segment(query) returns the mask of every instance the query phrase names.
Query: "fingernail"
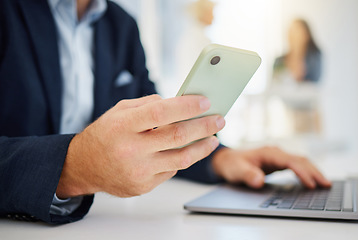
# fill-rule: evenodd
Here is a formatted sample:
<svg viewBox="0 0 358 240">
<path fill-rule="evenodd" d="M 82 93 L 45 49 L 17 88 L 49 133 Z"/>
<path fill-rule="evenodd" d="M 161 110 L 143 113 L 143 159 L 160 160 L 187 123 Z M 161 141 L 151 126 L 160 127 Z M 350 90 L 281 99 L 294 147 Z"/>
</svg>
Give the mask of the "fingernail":
<svg viewBox="0 0 358 240">
<path fill-rule="evenodd" d="M 202 98 L 200 101 L 200 108 L 205 111 L 209 110 L 209 109 L 211 105 L 209 99 L 205 97 L 206 98 Z"/>
<path fill-rule="evenodd" d="M 220 116 L 220 117 L 217 118 L 216 123 L 217 127 L 220 129 L 221 129 L 225 126 L 225 122 L 224 118 Z"/>
</svg>

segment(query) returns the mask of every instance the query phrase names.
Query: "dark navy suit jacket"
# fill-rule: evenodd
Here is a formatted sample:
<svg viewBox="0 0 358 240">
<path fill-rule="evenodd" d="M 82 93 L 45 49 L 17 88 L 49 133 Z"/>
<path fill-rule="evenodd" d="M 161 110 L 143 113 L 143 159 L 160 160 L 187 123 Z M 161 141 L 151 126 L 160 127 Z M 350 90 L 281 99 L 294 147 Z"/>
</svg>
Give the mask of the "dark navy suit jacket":
<svg viewBox="0 0 358 240">
<path fill-rule="evenodd" d="M 49 210 L 59 180 L 69 144 L 74 135 L 59 135 L 61 111 L 62 84 L 57 41 L 57 33 L 55 23 L 46 0 L 0 0 L 0 215 L 12 217 L 16 214 L 24 214 L 32 216 L 49 223 L 61 223 L 72 222 L 80 219 L 88 212 L 93 200 L 93 196 L 86 196 L 81 206 L 69 216 L 65 217 L 50 215 Z M 95 33 L 95 73 L 94 104 L 93 121 L 121 99 L 136 98 L 156 92 L 153 84 L 148 78 L 148 72 L 145 66 L 145 58 L 136 23 L 130 16 L 114 3 L 108 2 L 108 8 L 104 16 L 94 25 Z M 180 171 L 177 175 L 196 180 L 207 182 L 215 181 L 208 172 L 210 157 L 184 171 Z M 131 83 L 118 87 L 114 86 L 116 80 L 122 71 L 129 71 L 133 77 Z"/>
</svg>

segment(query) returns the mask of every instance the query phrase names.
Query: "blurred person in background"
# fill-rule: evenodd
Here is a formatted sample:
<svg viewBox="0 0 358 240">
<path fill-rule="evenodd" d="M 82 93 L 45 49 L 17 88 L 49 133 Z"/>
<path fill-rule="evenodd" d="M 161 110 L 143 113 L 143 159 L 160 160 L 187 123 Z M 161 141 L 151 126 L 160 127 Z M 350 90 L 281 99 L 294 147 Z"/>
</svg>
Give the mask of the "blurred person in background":
<svg viewBox="0 0 358 240">
<path fill-rule="evenodd" d="M 274 80 L 279 81 L 284 81 L 291 80 L 299 83 L 304 82 L 309 82 L 318 83 L 321 75 L 321 67 L 322 63 L 320 50 L 315 42 L 308 24 L 304 19 L 297 19 L 292 22 L 289 31 L 288 41 L 289 43 L 289 49 L 286 54 L 276 59 L 274 65 Z"/>
<path fill-rule="evenodd" d="M 321 52 L 314 39 L 308 23 L 302 19 L 296 19 L 291 24 L 289 29 L 288 38 L 289 48 L 287 53 L 275 60 L 273 71 L 273 81 L 270 90 L 272 94 L 277 95 L 281 98 L 285 106 L 292 125 L 292 134 L 320 133 L 320 116 L 318 106 L 318 100 L 319 90 L 317 85 L 320 80 L 322 69 L 322 59 Z"/>
</svg>

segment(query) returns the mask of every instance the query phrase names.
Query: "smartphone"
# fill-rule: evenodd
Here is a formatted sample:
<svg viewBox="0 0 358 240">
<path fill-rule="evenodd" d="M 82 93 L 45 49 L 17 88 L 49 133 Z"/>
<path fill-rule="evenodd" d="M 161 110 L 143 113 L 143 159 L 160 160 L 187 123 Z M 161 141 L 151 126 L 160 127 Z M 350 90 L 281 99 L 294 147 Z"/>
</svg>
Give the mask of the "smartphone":
<svg viewBox="0 0 358 240">
<path fill-rule="evenodd" d="M 211 103 L 210 109 L 199 117 L 218 114 L 224 117 L 230 109 L 258 68 L 261 63 L 261 59 L 258 54 L 254 52 L 225 46 L 216 44 L 211 44 L 204 48 L 181 87 L 176 96 L 189 95 L 202 95 L 208 97 Z"/>
</svg>

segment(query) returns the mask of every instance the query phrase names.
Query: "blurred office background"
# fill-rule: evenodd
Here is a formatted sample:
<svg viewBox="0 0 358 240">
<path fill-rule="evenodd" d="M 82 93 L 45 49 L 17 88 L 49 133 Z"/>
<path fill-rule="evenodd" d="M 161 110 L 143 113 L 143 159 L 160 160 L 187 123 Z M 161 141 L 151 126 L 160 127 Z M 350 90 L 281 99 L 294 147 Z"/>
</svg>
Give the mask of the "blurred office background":
<svg viewBox="0 0 358 240">
<path fill-rule="evenodd" d="M 147 56 L 147 65 L 151 74 L 151 78 L 157 85 L 159 93 L 165 98 L 174 96 L 201 50 L 207 43 L 212 42 L 255 51 L 262 57 L 262 65 L 227 116 L 227 126 L 220 134 L 221 141 L 231 147 L 247 146 L 264 143 L 274 143 L 304 139 L 305 144 L 319 151 L 357 150 L 358 144 L 358 1 L 354 0 L 216 0 L 203 5 L 193 0 L 115 0 L 138 20 L 142 40 Z M 288 51 L 288 31 L 291 21 L 297 18 L 305 19 L 308 23 L 314 38 L 322 53 L 322 73 L 319 81 L 313 89 L 300 88 L 288 93 L 284 88 L 275 92 L 270 91 L 273 73 L 274 60 Z M 306 106 L 309 111 L 303 121 L 304 127 L 298 130 L 294 127 L 298 116 L 292 113 L 292 104 L 287 104 L 287 96 L 294 98 L 288 100 Z"/>
</svg>

